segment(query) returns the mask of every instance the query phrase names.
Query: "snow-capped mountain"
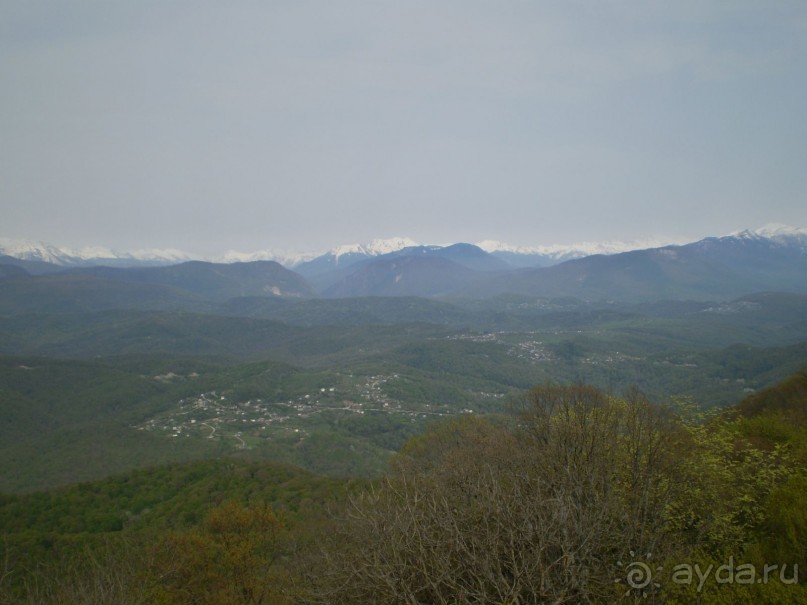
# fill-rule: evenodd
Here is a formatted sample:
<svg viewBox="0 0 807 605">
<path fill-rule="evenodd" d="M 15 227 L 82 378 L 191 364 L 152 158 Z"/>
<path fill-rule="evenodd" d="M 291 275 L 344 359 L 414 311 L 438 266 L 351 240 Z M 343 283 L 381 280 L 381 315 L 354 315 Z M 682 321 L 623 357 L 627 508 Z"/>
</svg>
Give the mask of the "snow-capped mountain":
<svg viewBox="0 0 807 605">
<path fill-rule="evenodd" d="M 619 241 L 585 242 L 568 245 L 517 246 L 493 240 L 486 240 L 476 243 L 476 246 L 516 267 L 550 266 L 568 260 L 599 254 L 611 255 L 634 250 L 656 248 L 675 243 L 684 243 L 665 240 L 636 240 L 628 242 Z"/>
<path fill-rule="evenodd" d="M 348 244 L 337 246 L 324 253 L 316 252 L 293 253 L 274 249 L 266 249 L 249 252 L 230 250 L 219 256 L 206 258 L 176 249 L 145 249 L 122 251 L 96 246 L 77 248 L 61 247 L 38 241 L 0 238 L 0 254 L 24 261 L 42 263 L 65 268 L 101 265 L 122 267 L 171 265 L 191 260 L 207 260 L 219 263 L 249 262 L 263 260 L 275 261 L 310 278 L 328 273 L 345 271 L 354 264 L 390 254 L 406 254 L 408 249 L 421 253 L 450 247 L 450 245 L 421 246 L 409 237 L 394 237 L 386 239 L 376 239 L 364 244 Z M 520 246 L 493 240 L 485 240 L 475 243 L 477 247 L 514 268 L 545 267 L 597 254 L 612 255 L 630 251 L 656 248 L 686 243 L 682 241 L 647 239 L 648 240 L 585 242 L 567 245 L 548 245 Z M 704 242 L 720 239 L 742 241 L 763 240 L 784 246 L 799 246 L 807 252 L 807 228 L 799 228 L 778 224 L 769 224 L 757 229 L 746 229 L 718 238 L 706 238 Z"/>
<path fill-rule="evenodd" d="M 591 242 L 569 245 L 517 246 L 493 240 L 484 240 L 473 245 L 514 267 L 525 267 L 548 266 L 572 259 L 585 257 L 594 254 L 614 254 L 631 250 L 658 247 L 673 243 L 669 241 L 647 240 L 628 242 L 611 241 L 601 242 Z M 448 248 L 456 244 L 422 246 L 410 238 L 401 237 L 386 239 L 376 239 L 367 244 L 350 244 L 338 246 L 323 254 L 294 265 L 287 264 L 277 258 L 273 258 L 288 267 L 292 267 L 308 277 L 317 276 L 329 271 L 343 270 L 359 262 L 389 254 L 405 252 L 409 249 L 418 253 Z"/>
<path fill-rule="evenodd" d="M 490 241 L 446 245 L 419 245 L 405 237 L 337 247 L 322 255 L 285 255 L 270 249 L 250 253 L 230 252 L 216 259 L 196 259 L 179 250 L 139 250 L 124 252 L 94 247 L 71 249 L 35 242 L 0 239 L 0 279 L 24 285 L 28 277 L 67 270 L 108 280 L 139 281 L 159 275 L 186 275 L 190 283 L 206 271 L 229 276 L 220 296 L 291 296 L 295 292 L 300 296 L 449 296 L 485 298 L 502 294 L 555 298 L 568 296 L 589 300 L 723 300 L 754 292 L 807 292 L 807 229 L 768 224 L 760 229 L 740 231 L 720 237 L 708 237 L 688 244 L 659 246 L 657 241 L 588 243 L 569 246 L 516 246 Z M 241 274 L 256 274 L 267 289 L 247 288 Z M 158 265 L 171 265 L 190 260 L 212 260 L 229 264 L 225 268 L 199 262 L 163 269 Z M 288 283 L 278 281 L 282 270 L 288 273 Z M 276 261 L 286 264 L 283 270 Z"/>
<path fill-rule="evenodd" d="M 719 249 L 725 261 L 730 262 L 732 258 L 739 258 L 744 255 L 751 254 L 745 262 L 752 262 L 754 255 L 763 256 L 777 253 L 791 256 L 795 255 L 807 258 L 807 228 L 800 228 L 777 224 L 769 224 L 757 229 L 746 229 L 734 232 L 727 235 L 716 237 L 708 237 L 687 246 L 711 251 L 714 255 Z"/>
<path fill-rule="evenodd" d="M 143 249 L 127 251 L 121 251 L 99 246 L 88 246 L 80 248 L 62 247 L 39 241 L 0 238 L 0 254 L 22 260 L 48 263 L 62 267 L 69 267 L 99 265 L 112 265 L 116 266 L 173 264 L 193 260 L 207 260 L 219 263 L 250 262 L 264 260 L 276 261 L 289 269 L 322 256 L 332 257 L 337 264 L 340 259 L 346 260 L 349 256 L 370 257 L 395 252 L 407 247 L 416 246 L 416 242 L 408 238 L 397 237 L 386 239 L 376 239 L 367 244 L 348 244 L 335 247 L 324 254 L 320 252 L 291 252 L 272 249 L 267 249 L 248 252 L 229 250 L 221 255 L 208 258 L 175 249 Z"/>
<path fill-rule="evenodd" d="M 63 267 L 72 267 L 102 265 L 121 266 L 144 265 L 168 265 L 194 259 L 189 253 L 174 249 L 142 249 L 125 252 L 116 251 L 105 247 L 89 246 L 75 249 L 55 246 L 42 242 L 26 240 L 14 240 L 6 238 L 0 238 L 0 255 L 9 256 L 20 260 L 42 262 Z"/>
<path fill-rule="evenodd" d="M 391 238 L 389 239 L 376 239 L 366 244 L 346 244 L 337 246 L 326 252 L 291 252 L 269 249 L 250 252 L 243 252 L 232 250 L 228 251 L 222 255 L 211 259 L 215 262 L 227 263 L 238 262 L 249 262 L 261 260 L 271 260 L 279 263 L 287 268 L 294 268 L 319 258 L 326 258 L 334 265 L 343 264 L 351 258 L 361 258 L 377 256 L 398 251 L 407 247 L 417 246 L 416 242 L 408 238 Z"/>
<path fill-rule="evenodd" d="M 22 260 L 44 262 L 51 263 L 57 265 L 71 265 L 81 260 L 72 254 L 68 254 L 66 250 L 41 242 L 37 242 L 25 240 L 14 240 L 6 238 L 0 238 L 0 254 L 16 258 Z"/>
<path fill-rule="evenodd" d="M 321 254 L 317 252 L 309 253 L 296 253 L 266 249 L 247 253 L 232 250 L 228 251 L 222 255 L 211 259 L 213 262 L 225 264 L 239 262 L 270 261 L 275 261 L 287 268 L 291 269 L 302 263 L 306 262 L 315 258 Z"/>
<path fill-rule="evenodd" d="M 546 267 L 541 267 L 495 276 L 483 285 L 488 296 L 503 293 L 545 297 L 571 296 L 588 300 L 616 300 L 649 301 L 665 299 L 674 300 L 725 300 L 755 292 L 807 292 L 807 230 L 779 225 L 769 225 L 759 229 L 739 231 L 722 237 L 708 237 L 692 243 L 635 250 L 610 255 L 591 255 Z M 474 297 L 482 293 L 467 289 L 460 294 Z"/>
<path fill-rule="evenodd" d="M 367 244 L 350 244 L 337 246 L 327 252 L 307 261 L 294 266 L 294 270 L 298 272 L 319 286 L 323 286 L 337 278 L 337 273 L 343 272 L 355 264 L 369 259 L 399 252 L 408 248 L 413 248 L 418 246 L 417 242 L 409 238 L 400 237 L 385 239 L 376 239 Z M 324 281 L 319 278 L 327 276 Z"/>
<path fill-rule="evenodd" d="M 485 240 L 474 244 L 488 252 L 508 252 L 526 255 L 542 255 L 557 258 L 565 257 L 566 258 L 587 256 L 595 254 L 614 254 L 633 250 L 660 247 L 674 243 L 670 241 L 654 240 L 639 240 L 627 242 L 619 241 L 585 242 L 568 245 L 516 246 L 493 240 Z"/>
<path fill-rule="evenodd" d="M 798 228 L 776 223 L 771 223 L 755 230 L 751 230 L 747 229 L 735 232 L 724 237 L 748 240 L 755 240 L 764 239 L 769 240 L 781 245 L 794 246 L 801 246 L 807 250 L 807 228 Z"/>
<path fill-rule="evenodd" d="M 419 244 L 410 238 L 400 237 L 395 237 L 386 239 L 374 239 L 368 244 L 350 244 L 338 246 L 330 250 L 328 254 L 334 256 L 337 260 L 341 257 L 347 255 L 354 254 L 366 256 L 377 256 L 399 251 L 405 248 L 417 246 Z"/>
</svg>

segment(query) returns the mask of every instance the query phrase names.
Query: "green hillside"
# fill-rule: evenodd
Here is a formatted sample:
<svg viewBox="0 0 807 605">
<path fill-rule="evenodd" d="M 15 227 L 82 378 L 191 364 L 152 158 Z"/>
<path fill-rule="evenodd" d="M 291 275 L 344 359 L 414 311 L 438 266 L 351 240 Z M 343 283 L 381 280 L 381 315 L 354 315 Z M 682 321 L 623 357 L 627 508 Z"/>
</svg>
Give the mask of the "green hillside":
<svg viewBox="0 0 807 605">
<path fill-rule="evenodd" d="M 429 425 L 423 435 L 408 440 L 379 481 L 328 478 L 291 466 L 248 459 L 242 452 L 213 460 L 164 465 L 118 473 L 104 479 L 26 494 L 0 496 L 0 561 L 4 561 L 0 595 L 4 603 L 123 602 L 198 603 L 248 603 L 257 596 L 278 603 L 394 602 L 402 589 L 428 602 L 479 576 L 509 569 L 498 549 L 509 547 L 513 562 L 532 561 L 516 583 L 495 575 L 475 587 L 483 595 L 505 589 L 536 605 L 533 581 L 553 565 L 552 550 L 563 545 L 578 554 L 571 564 L 586 568 L 604 557 L 610 563 L 574 585 L 593 603 L 609 603 L 626 593 L 620 561 L 637 557 L 627 546 L 653 540 L 657 582 L 645 597 L 629 588 L 627 594 L 652 603 L 807 603 L 807 589 L 792 570 L 803 563 L 807 524 L 803 509 L 807 432 L 804 370 L 701 421 L 687 412 L 655 407 L 636 391 L 614 401 L 593 387 L 545 385 L 523 393 L 517 424 L 504 416 L 449 418 Z M 784 562 L 786 571 L 765 582 L 734 582 L 723 586 L 709 572 L 699 584 L 673 574 L 673 564 L 682 560 L 710 571 L 728 559 L 759 574 L 768 561 Z M 244 387 L 281 388 L 298 372 L 286 365 L 196 366 L 186 358 L 184 369 L 220 370 Z M 537 498 L 540 492 L 559 493 L 585 484 L 587 499 Z M 545 517 L 556 506 L 575 506 L 575 515 L 587 515 L 582 526 L 575 516 Z M 633 523 L 612 523 L 611 514 L 623 520 L 639 516 L 645 524 L 640 536 Z M 124 364 L 154 371 L 158 361 L 129 359 Z M 60 384 L 69 386 L 74 362 L 61 369 Z M 473 561 L 456 556 L 459 549 L 485 544 L 472 550 Z M 386 573 L 401 578 L 393 587 L 377 581 Z M 422 573 L 431 580 L 426 586 L 416 580 Z M 551 591 L 564 591 L 564 584 L 552 583 Z M 611 480 L 601 484 L 600 473 L 607 473 Z M 32 386 L 22 378 L 15 387 Z"/>
</svg>

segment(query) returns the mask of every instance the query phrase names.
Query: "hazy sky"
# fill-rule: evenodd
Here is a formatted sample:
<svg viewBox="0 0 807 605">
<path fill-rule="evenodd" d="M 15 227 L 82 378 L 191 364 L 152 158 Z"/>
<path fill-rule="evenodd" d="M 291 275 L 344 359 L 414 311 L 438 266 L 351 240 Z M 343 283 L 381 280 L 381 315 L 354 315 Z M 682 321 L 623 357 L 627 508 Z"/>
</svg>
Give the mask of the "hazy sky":
<svg viewBox="0 0 807 605">
<path fill-rule="evenodd" d="M 203 254 L 267 248 L 305 250 L 402 234 L 424 243 L 495 239 L 526 245 L 662 236 L 691 239 L 776 222 L 807 227 L 807 1 L 755 0 L 561 0 L 255 0 L 0 0 L 0 235 L 74 246 L 93 244 L 120 248 L 175 247 Z"/>
</svg>

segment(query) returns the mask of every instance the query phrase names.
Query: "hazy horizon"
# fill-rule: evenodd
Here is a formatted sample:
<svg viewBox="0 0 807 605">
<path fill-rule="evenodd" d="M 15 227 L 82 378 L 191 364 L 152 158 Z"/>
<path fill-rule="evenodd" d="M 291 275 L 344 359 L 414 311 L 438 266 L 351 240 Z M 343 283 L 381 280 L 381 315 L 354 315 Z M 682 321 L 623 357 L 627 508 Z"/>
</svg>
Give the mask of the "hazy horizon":
<svg viewBox="0 0 807 605">
<path fill-rule="evenodd" d="M 8 245 L 41 244 L 75 252 L 87 252 L 94 250 L 101 252 L 132 253 L 156 251 L 185 253 L 195 257 L 216 259 L 224 257 L 229 254 L 240 253 L 245 254 L 267 252 L 273 252 L 279 255 L 317 255 L 341 248 L 345 249 L 355 246 L 371 247 L 375 244 L 380 244 L 397 240 L 410 240 L 409 246 L 447 246 L 461 243 L 479 245 L 494 242 L 512 247 L 525 249 L 534 248 L 572 248 L 578 246 L 612 245 L 617 246 L 623 244 L 629 247 L 647 247 L 688 243 L 685 239 L 674 240 L 670 238 L 643 238 L 631 240 L 610 240 L 606 239 L 555 243 L 546 243 L 538 242 L 523 244 L 497 240 L 466 241 L 462 240 L 417 241 L 406 236 L 394 236 L 387 238 L 376 238 L 366 241 L 346 241 L 328 248 L 285 248 L 269 247 L 249 249 L 237 249 L 233 248 L 205 254 L 198 253 L 190 249 L 181 249 L 174 246 L 154 247 L 137 246 L 126 248 L 114 245 L 98 245 L 91 242 L 73 246 L 65 245 L 57 241 L 48 241 L 38 238 L 13 238 L 0 235 L 0 249 Z"/>
<path fill-rule="evenodd" d="M 493 239 L 520 246 L 569 245 L 584 242 L 651 240 L 681 242 L 777 223 L 807 226 L 807 119 L 807 6 L 802 2 L 605 2 L 592 4 L 482 0 L 408 3 L 236 2 L 28 2 L 13 0 L 0 7 L 0 188 L 1 236 L 68 247 L 99 246 L 118 249 L 173 248 L 204 256 L 260 250 L 306 252 L 401 235 L 426 244 Z"/>
<path fill-rule="evenodd" d="M 172 247 L 152 248 L 140 246 L 132 248 L 123 248 L 115 246 L 101 246 L 90 243 L 78 246 L 66 246 L 58 242 L 29 238 L 11 238 L 0 235 L 0 250 L 41 244 L 85 257 L 92 255 L 97 258 L 104 258 L 113 254 L 130 254 L 134 256 L 147 257 L 151 254 L 162 253 L 166 255 L 174 254 L 196 259 L 229 262 L 240 260 L 272 259 L 297 263 L 330 252 L 341 254 L 351 251 L 357 246 L 378 251 L 397 249 L 408 246 L 448 246 L 462 243 L 475 245 L 487 251 L 497 250 L 508 250 L 523 253 L 567 253 L 573 251 L 595 254 L 603 253 L 608 254 L 625 251 L 692 243 L 702 238 L 694 240 L 666 238 L 645 238 L 630 240 L 609 240 L 605 239 L 559 243 L 516 244 L 498 240 L 464 241 L 416 241 L 405 236 L 396 236 L 388 238 L 377 238 L 362 242 L 347 242 L 328 248 L 291 249 L 269 248 L 243 249 L 230 249 L 204 254 L 191 250 Z M 775 223 L 769 223 L 755 229 L 743 229 L 768 235 L 795 230 L 807 235 L 807 228 Z M 732 235 L 737 232 L 711 234 L 705 237 L 722 237 Z M 399 240 L 405 241 L 402 245 L 395 244 Z"/>
</svg>

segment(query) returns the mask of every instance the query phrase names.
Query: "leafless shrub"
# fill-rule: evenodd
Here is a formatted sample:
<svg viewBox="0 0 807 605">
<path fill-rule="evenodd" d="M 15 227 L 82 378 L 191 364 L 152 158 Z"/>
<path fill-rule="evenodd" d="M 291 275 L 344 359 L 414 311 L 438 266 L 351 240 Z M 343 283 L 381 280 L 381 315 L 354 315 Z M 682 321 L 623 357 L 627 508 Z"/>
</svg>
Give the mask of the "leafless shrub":
<svg viewBox="0 0 807 605">
<path fill-rule="evenodd" d="M 674 420 L 635 391 L 622 400 L 611 399 L 592 387 L 547 387 L 532 390 L 523 403 L 517 430 L 483 420 L 467 418 L 436 431 L 405 449 L 389 476 L 377 488 L 354 500 L 336 527 L 332 549 L 328 548 L 311 581 L 318 581 L 321 602 L 427 605 L 514 603 L 611 603 L 617 595 L 614 579 L 616 561 L 629 550 L 672 549 L 674 545 L 665 534 L 663 511 L 669 499 L 675 497 L 676 447 Z"/>
</svg>

